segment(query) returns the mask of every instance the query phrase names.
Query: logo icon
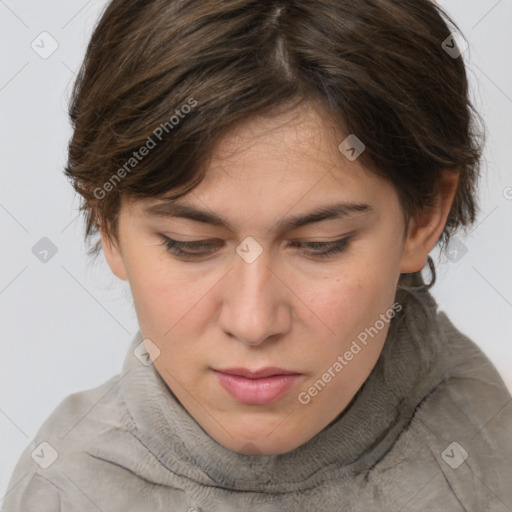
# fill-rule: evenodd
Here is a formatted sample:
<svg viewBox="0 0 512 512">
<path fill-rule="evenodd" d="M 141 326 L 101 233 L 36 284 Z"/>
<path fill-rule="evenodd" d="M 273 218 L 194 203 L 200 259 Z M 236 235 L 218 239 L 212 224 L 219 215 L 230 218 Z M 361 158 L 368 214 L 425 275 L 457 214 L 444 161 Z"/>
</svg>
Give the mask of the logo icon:
<svg viewBox="0 0 512 512">
<path fill-rule="evenodd" d="M 457 442 L 453 442 L 442 452 L 441 456 L 445 462 L 449 465 L 454 469 L 456 469 L 468 458 L 468 454 L 464 448 Z"/>
<path fill-rule="evenodd" d="M 31 453 L 31 458 L 43 469 L 47 469 L 56 461 L 58 457 L 58 453 L 48 442 L 44 441 L 39 444 Z"/>
<path fill-rule="evenodd" d="M 47 32 L 43 30 L 31 43 L 31 48 L 43 59 L 47 59 L 58 49 L 59 45 L 56 39 Z"/>
<path fill-rule="evenodd" d="M 468 248 L 461 240 L 457 238 L 453 238 L 449 244 L 447 253 L 447 257 L 452 263 L 456 263 L 460 261 L 468 252 Z"/>
<path fill-rule="evenodd" d="M 135 356 L 143 365 L 148 366 L 152 364 L 160 355 L 160 350 L 156 344 L 149 339 L 144 339 L 134 350 L 133 352 Z"/>
<path fill-rule="evenodd" d="M 467 49 L 469 45 L 464 37 L 458 32 L 452 32 L 448 38 L 444 40 L 442 44 L 442 48 L 454 59 L 460 57 Z"/>
<path fill-rule="evenodd" d="M 243 240 L 241 244 L 236 248 L 236 252 L 248 263 L 253 263 L 259 256 L 263 251 L 263 249 L 254 238 L 249 236 Z"/>
<path fill-rule="evenodd" d="M 339 144 L 338 148 L 341 153 L 350 161 L 354 161 L 365 151 L 365 145 L 356 135 L 352 134 Z"/>
<path fill-rule="evenodd" d="M 48 237 L 42 237 L 32 248 L 32 253 L 43 263 L 47 263 L 58 251 L 57 247 Z"/>
</svg>

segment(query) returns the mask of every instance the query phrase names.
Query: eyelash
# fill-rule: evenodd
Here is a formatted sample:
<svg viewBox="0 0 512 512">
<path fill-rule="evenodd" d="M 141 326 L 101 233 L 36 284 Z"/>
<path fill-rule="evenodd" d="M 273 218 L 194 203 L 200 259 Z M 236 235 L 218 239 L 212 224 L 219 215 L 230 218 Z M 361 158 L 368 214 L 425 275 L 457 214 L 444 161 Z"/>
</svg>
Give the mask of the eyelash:
<svg viewBox="0 0 512 512">
<path fill-rule="evenodd" d="M 212 254 L 214 250 L 199 252 L 188 252 L 182 249 L 197 249 L 206 247 L 210 247 L 214 244 L 208 242 L 208 240 L 202 240 L 190 242 L 181 242 L 162 235 L 163 241 L 161 245 L 164 245 L 167 251 L 179 257 L 186 259 L 197 259 Z M 349 236 L 344 238 L 330 242 L 291 242 L 296 245 L 300 244 L 314 250 L 310 254 L 315 257 L 324 258 L 328 258 L 345 251 L 349 244 L 351 237 Z M 319 248 L 328 248 L 322 251 L 313 249 L 314 247 Z"/>
</svg>

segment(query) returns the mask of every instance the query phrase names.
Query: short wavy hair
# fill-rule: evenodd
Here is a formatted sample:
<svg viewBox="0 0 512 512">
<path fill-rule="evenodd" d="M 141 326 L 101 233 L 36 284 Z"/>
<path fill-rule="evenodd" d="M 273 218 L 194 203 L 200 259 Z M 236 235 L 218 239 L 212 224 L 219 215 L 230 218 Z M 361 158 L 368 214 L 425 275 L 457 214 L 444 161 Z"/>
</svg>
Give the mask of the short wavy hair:
<svg viewBox="0 0 512 512">
<path fill-rule="evenodd" d="M 453 31 L 460 32 L 456 25 L 440 7 L 430 0 L 157 0 L 109 1 L 94 31 L 70 98 L 70 114 L 73 130 L 65 173 L 82 199 L 80 209 L 85 215 L 85 242 L 103 227 L 107 235 L 116 240 L 121 198 L 141 199 L 165 195 L 177 198 L 192 190 L 204 177 L 213 149 L 230 127 L 257 114 L 277 112 L 312 101 L 337 123 L 342 133 L 355 134 L 366 145 L 360 161 L 370 170 L 395 186 L 406 223 L 423 210 L 434 205 L 444 169 L 459 174 L 459 183 L 439 245 L 445 246 L 456 229 L 474 223 L 478 209 L 476 195 L 484 136 L 477 122 L 481 120 L 470 101 L 464 58 L 446 50 L 454 46 Z M 100 253 L 100 239 L 87 252 L 91 256 Z"/>
</svg>

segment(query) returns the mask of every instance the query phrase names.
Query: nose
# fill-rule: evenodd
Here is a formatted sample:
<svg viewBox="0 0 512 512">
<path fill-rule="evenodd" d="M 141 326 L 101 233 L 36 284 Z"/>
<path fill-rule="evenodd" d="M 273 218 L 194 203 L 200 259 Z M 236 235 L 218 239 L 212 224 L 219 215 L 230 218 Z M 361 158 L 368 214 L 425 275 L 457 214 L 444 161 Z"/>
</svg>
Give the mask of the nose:
<svg viewBox="0 0 512 512">
<path fill-rule="evenodd" d="M 279 335 L 286 333 L 291 327 L 291 311 L 290 292 L 281 279 L 276 276 L 277 272 L 272 267 L 265 251 L 255 261 L 249 263 L 237 255 L 234 260 L 234 267 L 222 282 L 220 292 L 222 299 L 219 319 L 220 327 L 229 335 L 248 345 L 260 345 L 268 339 L 274 339 Z"/>
</svg>

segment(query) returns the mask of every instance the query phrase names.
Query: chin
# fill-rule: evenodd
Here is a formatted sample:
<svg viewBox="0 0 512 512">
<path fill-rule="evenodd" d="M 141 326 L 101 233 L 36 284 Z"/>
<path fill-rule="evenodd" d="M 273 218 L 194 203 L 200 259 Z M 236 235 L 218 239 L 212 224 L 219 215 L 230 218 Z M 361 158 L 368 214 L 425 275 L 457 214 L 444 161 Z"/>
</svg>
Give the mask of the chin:
<svg viewBox="0 0 512 512">
<path fill-rule="evenodd" d="M 280 441 L 265 439 L 242 439 L 237 442 L 239 443 L 233 442 L 233 446 L 228 446 L 229 449 L 245 455 L 275 455 L 285 453 L 291 451 L 301 445 L 294 441 Z"/>
<path fill-rule="evenodd" d="M 216 439 L 220 444 L 233 451 L 247 455 L 269 455 L 285 453 L 293 450 L 309 439 L 297 436 L 293 429 L 290 430 L 283 427 L 287 420 L 288 412 L 279 416 L 279 418 L 274 417 L 272 421 L 263 421 L 252 416 L 246 419 L 242 422 L 232 421 L 230 425 L 237 425 L 236 431 L 230 428 L 229 435 L 222 436 L 222 439 Z"/>
</svg>

